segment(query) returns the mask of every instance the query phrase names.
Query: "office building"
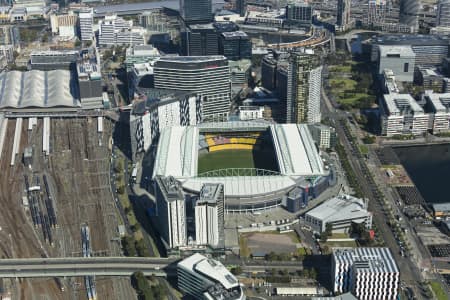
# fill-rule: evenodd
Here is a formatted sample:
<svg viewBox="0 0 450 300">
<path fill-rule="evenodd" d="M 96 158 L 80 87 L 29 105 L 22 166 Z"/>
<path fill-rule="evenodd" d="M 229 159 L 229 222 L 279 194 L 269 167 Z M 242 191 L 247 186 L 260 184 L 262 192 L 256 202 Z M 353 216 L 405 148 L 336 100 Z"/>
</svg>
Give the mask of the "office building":
<svg viewBox="0 0 450 300">
<path fill-rule="evenodd" d="M 285 15 L 288 23 L 291 24 L 299 25 L 307 27 L 310 27 L 312 23 L 312 10 L 313 12 L 311 5 L 307 3 L 299 2 L 301 3 L 291 3 L 286 6 L 286 11 Z"/>
<path fill-rule="evenodd" d="M 240 16 L 243 17 L 246 15 L 246 9 L 247 3 L 246 5 L 247 0 L 236 0 L 235 5 L 236 5 L 236 9 L 237 13 L 239 13 Z"/>
<path fill-rule="evenodd" d="M 419 27 L 419 18 L 418 18 L 420 10 L 421 2 L 421 0 L 400 0 L 400 22 L 414 29 L 416 33 Z"/>
<path fill-rule="evenodd" d="M 223 120 L 227 118 L 229 110 L 230 100 L 230 71 L 226 58 L 222 56 L 192 56 L 190 57 L 162 57 L 154 64 L 154 72 L 155 88 L 178 90 L 196 92 L 202 99 L 202 120 Z"/>
<path fill-rule="evenodd" d="M 224 247 L 224 188 L 223 184 L 205 183 L 200 191 L 199 199 L 195 203 L 195 217 L 196 245 L 207 245 L 214 248 Z"/>
<path fill-rule="evenodd" d="M 135 96 L 138 96 L 138 90 L 143 89 L 153 88 L 154 84 L 153 73 L 153 67 L 148 63 L 138 63 L 134 64 L 129 73 L 128 76 L 129 77 L 128 84 L 129 95 L 130 99 L 134 99 Z"/>
<path fill-rule="evenodd" d="M 98 41 L 100 46 L 128 45 L 144 44 L 144 33 L 142 28 L 138 27 L 133 27 L 133 21 L 127 21 L 122 18 L 115 15 L 107 15 L 103 20 L 99 21 L 99 30 Z"/>
<path fill-rule="evenodd" d="M 234 32 L 224 32 L 220 35 L 219 48 L 219 53 L 223 55 L 229 60 L 252 59 L 252 43 L 249 37 L 245 32 L 241 31 L 236 31 Z"/>
<path fill-rule="evenodd" d="M 83 10 L 79 13 L 79 23 L 81 39 L 83 41 L 92 41 L 93 37 L 94 37 L 93 24 L 93 10 L 94 9 L 91 8 Z"/>
<path fill-rule="evenodd" d="M 178 287 L 184 293 L 189 295 L 195 299 L 214 300 L 245 300 L 246 298 L 241 285 L 236 277 L 220 262 L 206 257 L 197 253 L 178 263 L 177 267 Z"/>
<path fill-rule="evenodd" d="M 183 54 L 187 56 L 198 56 L 219 55 L 219 34 L 213 24 L 209 23 L 210 24 L 198 24 L 192 25 L 187 28 L 185 32 L 182 32 L 182 42 Z"/>
<path fill-rule="evenodd" d="M 349 195 L 341 195 L 330 199 L 321 204 L 309 211 L 305 215 L 305 224 L 309 225 L 316 232 L 321 233 L 325 231 L 327 224 L 332 225 L 332 232 L 348 233 L 352 223 L 364 223 L 366 228 L 370 229 L 372 225 L 372 213 L 368 211 L 368 204 L 364 199 L 360 199 Z"/>
<path fill-rule="evenodd" d="M 371 57 L 372 61 L 377 61 L 379 54 L 379 45 L 398 46 L 410 46 L 415 54 L 415 67 L 421 66 L 426 67 L 440 67 L 442 64 L 444 59 L 448 57 L 449 53 L 449 43 L 447 39 L 436 35 L 418 35 L 407 34 L 403 35 L 384 35 L 372 39 L 371 44 L 372 42 Z"/>
<path fill-rule="evenodd" d="M 319 148 L 324 150 L 329 149 L 335 146 L 336 142 L 336 132 L 334 128 L 323 124 L 317 123 L 316 124 L 312 124 L 308 125 L 309 130 L 313 139 Z"/>
<path fill-rule="evenodd" d="M 156 48 L 151 45 L 134 45 L 126 49 L 125 60 L 125 64 L 127 71 L 130 71 L 134 64 L 148 63 L 153 66 L 153 63 L 160 58 L 160 52 Z"/>
<path fill-rule="evenodd" d="M 450 0 L 439 0 L 438 5 L 437 12 L 436 25 L 440 27 L 450 27 Z"/>
<path fill-rule="evenodd" d="M 172 177 L 157 176 L 155 179 L 155 186 L 157 207 L 158 221 L 157 229 L 166 248 L 169 249 L 177 248 L 181 246 L 185 246 L 187 242 L 186 223 L 185 198 L 179 182 Z"/>
<path fill-rule="evenodd" d="M 442 219 L 450 217 L 450 203 L 446 202 L 448 203 L 435 203 L 430 206 L 432 206 L 433 214 L 435 218 Z"/>
<path fill-rule="evenodd" d="M 285 22 L 284 13 L 279 10 L 260 11 L 252 10 L 248 10 L 246 16 L 245 23 L 247 24 L 260 26 L 267 27 L 279 28 L 283 28 Z"/>
<path fill-rule="evenodd" d="M 79 93 L 81 104 L 83 109 L 95 109 L 103 107 L 103 89 L 102 85 L 101 72 L 99 67 L 97 64 L 93 54 L 88 54 L 83 55 L 85 56 L 82 59 L 78 61 L 76 66 L 77 70 L 78 83 L 79 87 Z"/>
<path fill-rule="evenodd" d="M 276 58 L 273 57 L 273 55 L 266 55 L 263 59 L 261 63 L 261 83 L 263 87 L 267 89 L 272 91 L 275 90 L 276 84 L 276 80 L 277 62 Z"/>
<path fill-rule="evenodd" d="M 419 135 L 424 133 L 428 130 L 429 122 L 429 115 L 425 113 L 423 109 L 410 94 L 402 94 L 392 93 L 390 94 L 384 94 L 383 99 L 380 104 L 381 122 L 381 126 L 382 134 L 388 136 L 407 134 Z"/>
<path fill-rule="evenodd" d="M 179 34 L 180 25 L 178 19 L 178 13 L 172 10 L 164 8 L 157 8 L 144 12 L 138 16 L 139 20 L 139 26 L 141 26 L 152 34 L 164 33 L 169 35 L 172 40 L 176 38 Z"/>
<path fill-rule="evenodd" d="M 418 67 L 415 71 L 414 83 L 423 87 L 424 90 L 432 90 L 433 92 L 440 93 L 444 92 L 445 88 L 445 79 L 444 75 L 440 73 L 440 71 L 436 68 L 430 68 Z"/>
<path fill-rule="evenodd" d="M 180 14 L 186 24 L 192 24 L 207 23 L 212 21 L 213 14 L 212 11 L 212 0 L 180 0 Z"/>
<path fill-rule="evenodd" d="M 320 102 L 321 96 L 322 66 L 318 66 L 317 59 L 313 54 L 307 53 L 293 53 L 290 59 L 288 74 L 287 99 L 286 119 L 288 123 L 317 123 L 321 121 Z"/>
<path fill-rule="evenodd" d="M 400 273 L 391 252 L 388 248 L 346 248 L 344 249 L 334 249 L 332 256 L 332 272 L 333 292 L 338 293 L 352 292 L 358 299 L 376 300 L 380 299 L 389 300 L 397 300 L 400 281 Z"/>
<path fill-rule="evenodd" d="M 143 98 L 143 100 L 135 99 L 133 103 L 133 108 L 130 120 L 130 125 L 131 147 L 134 159 L 138 153 L 146 152 L 158 139 L 161 131 L 168 127 L 196 125 L 201 121 L 201 98 L 194 93 L 168 90 L 154 89 L 138 90 L 135 92 Z"/>
<path fill-rule="evenodd" d="M 230 69 L 230 76 L 232 88 L 233 88 L 237 87 L 240 91 L 240 89 L 247 86 L 250 78 L 251 76 L 251 60 L 247 59 L 241 59 L 243 60 L 232 61 L 228 61 L 228 62 Z"/>
<path fill-rule="evenodd" d="M 337 3 L 337 20 L 336 24 L 341 31 L 344 31 L 348 29 L 351 22 L 350 15 L 351 17 L 351 0 L 338 0 Z"/>
<path fill-rule="evenodd" d="M 433 133 L 446 132 L 450 131 L 450 93 L 434 93 L 431 91 L 426 91 L 424 97 L 427 102 L 427 106 L 431 112 L 430 118 L 433 118 Z"/>
<path fill-rule="evenodd" d="M 239 109 L 239 120 L 243 120 L 244 121 L 262 119 L 264 118 L 264 110 L 265 110 L 263 106 L 239 106 L 238 111 Z"/>
<path fill-rule="evenodd" d="M 388 68 L 392 70 L 395 75 L 397 80 L 403 82 L 413 82 L 414 77 L 415 61 L 416 56 L 411 46 L 396 45 L 392 46 L 378 45 L 379 50 L 378 69 L 378 73 L 382 74 L 384 70 Z"/>
<path fill-rule="evenodd" d="M 51 15 L 50 20 L 52 33 L 54 34 L 58 34 L 61 38 L 67 39 L 71 39 L 75 37 L 77 33 L 77 25 L 78 17 L 75 15 Z"/>
<path fill-rule="evenodd" d="M 75 70 L 76 62 L 80 56 L 78 51 L 69 50 L 63 51 L 55 51 L 49 50 L 47 51 L 32 51 L 30 55 L 30 66 L 32 70 L 40 70 L 44 71 L 49 70 L 63 69 L 70 70 Z"/>
</svg>

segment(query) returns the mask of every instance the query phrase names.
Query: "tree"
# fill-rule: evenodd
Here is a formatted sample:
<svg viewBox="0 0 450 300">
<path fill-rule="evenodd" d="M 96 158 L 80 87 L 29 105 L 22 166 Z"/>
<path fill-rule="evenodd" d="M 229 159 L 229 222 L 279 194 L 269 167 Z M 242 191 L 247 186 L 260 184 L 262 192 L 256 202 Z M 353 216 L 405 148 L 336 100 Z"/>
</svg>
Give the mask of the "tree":
<svg viewBox="0 0 450 300">
<path fill-rule="evenodd" d="M 332 235 L 333 227 L 331 223 L 326 223 L 325 230 L 325 231 L 327 235 L 327 236 L 331 236 Z"/>
<path fill-rule="evenodd" d="M 79 40 L 77 40 L 74 44 L 75 47 L 80 47 L 81 45 L 81 41 Z"/>
<path fill-rule="evenodd" d="M 231 269 L 231 273 L 235 275 L 238 275 L 242 274 L 242 270 L 241 266 L 237 266 Z"/>
<path fill-rule="evenodd" d="M 320 235 L 320 241 L 324 243 L 327 241 L 328 237 L 328 235 L 326 231 L 323 231 Z"/>
<path fill-rule="evenodd" d="M 124 185 L 121 185 L 117 187 L 117 193 L 119 194 L 123 194 L 125 193 L 125 189 Z"/>
<path fill-rule="evenodd" d="M 122 246 L 126 256 L 136 256 L 136 251 L 134 238 L 130 236 L 126 236 L 122 238 Z"/>
<path fill-rule="evenodd" d="M 317 272 L 315 268 L 311 268 L 309 272 L 309 278 L 316 280 L 317 278 Z"/>
<path fill-rule="evenodd" d="M 115 164 L 114 169 L 116 173 L 122 173 L 124 169 L 124 165 L 122 160 L 117 160 Z"/>
<path fill-rule="evenodd" d="M 136 250 L 139 256 L 144 257 L 149 257 L 150 255 L 149 249 L 147 248 L 143 239 L 141 239 L 135 242 L 135 244 Z"/>
</svg>

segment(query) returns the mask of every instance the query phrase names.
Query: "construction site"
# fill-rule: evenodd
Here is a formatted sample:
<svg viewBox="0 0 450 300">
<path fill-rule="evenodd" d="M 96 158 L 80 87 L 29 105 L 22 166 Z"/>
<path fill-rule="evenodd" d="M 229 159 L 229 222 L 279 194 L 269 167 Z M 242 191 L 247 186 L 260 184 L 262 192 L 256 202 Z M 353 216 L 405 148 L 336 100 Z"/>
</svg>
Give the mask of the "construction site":
<svg viewBox="0 0 450 300">
<path fill-rule="evenodd" d="M 0 254 L 2 258 L 69 257 L 122 256 L 118 226 L 123 223 L 112 195 L 110 180 L 111 168 L 111 141 L 113 122 L 101 116 L 53 118 L 0 118 L 0 166 L 2 174 L 0 178 L 0 202 L 3 208 L 0 212 Z M 4 279 L 4 284 L 10 287 L 14 299 L 135 299 L 136 295 L 128 277 L 81 277 L 38 279 Z"/>
</svg>

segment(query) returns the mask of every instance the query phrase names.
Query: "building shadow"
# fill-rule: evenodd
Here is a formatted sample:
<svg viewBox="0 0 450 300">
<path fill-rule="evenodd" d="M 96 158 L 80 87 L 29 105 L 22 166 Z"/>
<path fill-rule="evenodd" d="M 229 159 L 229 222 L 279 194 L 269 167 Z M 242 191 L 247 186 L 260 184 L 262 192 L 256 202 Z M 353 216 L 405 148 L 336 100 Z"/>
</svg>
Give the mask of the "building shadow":
<svg viewBox="0 0 450 300">
<path fill-rule="evenodd" d="M 310 269 L 314 268 L 317 272 L 317 282 L 322 286 L 330 290 L 332 289 L 332 285 L 331 278 L 332 278 L 331 271 L 331 255 L 309 255 L 304 257 L 303 264 L 304 269 Z"/>
<path fill-rule="evenodd" d="M 114 145 L 121 150 L 121 151 L 130 161 L 132 158 L 131 139 L 129 122 L 130 118 L 129 112 L 121 112 L 119 116 L 119 120 L 115 124 L 113 134 Z"/>
</svg>

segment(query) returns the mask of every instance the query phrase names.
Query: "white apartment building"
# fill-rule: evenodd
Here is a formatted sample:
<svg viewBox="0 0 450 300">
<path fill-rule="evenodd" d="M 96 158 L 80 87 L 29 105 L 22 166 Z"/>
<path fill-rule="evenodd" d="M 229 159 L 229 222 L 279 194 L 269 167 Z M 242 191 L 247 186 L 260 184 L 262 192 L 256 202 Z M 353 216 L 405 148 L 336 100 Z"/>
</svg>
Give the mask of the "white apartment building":
<svg viewBox="0 0 450 300">
<path fill-rule="evenodd" d="M 328 149 L 335 145 L 336 137 L 336 133 L 334 128 L 323 124 L 317 123 L 315 124 L 309 124 L 308 127 L 309 130 L 313 139 L 320 149 Z"/>
<path fill-rule="evenodd" d="M 263 119 L 264 117 L 264 107 L 260 106 L 239 106 L 239 119 L 245 121 L 250 120 Z"/>
<path fill-rule="evenodd" d="M 320 108 L 321 98 L 322 76 L 322 66 L 310 70 L 309 85 L 309 92 L 307 108 L 307 123 L 320 123 L 321 119 L 321 112 Z"/>
<path fill-rule="evenodd" d="M 77 33 L 77 25 L 78 17 L 75 15 L 51 15 L 50 19 L 52 32 L 53 34 L 57 34 L 62 38 L 71 39 L 75 37 Z"/>
<path fill-rule="evenodd" d="M 195 202 L 195 221 L 196 243 L 198 245 L 208 245 L 214 248 L 224 246 L 224 189 L 223 184 L 207 184 L 209 183 L 203 185 L 201 190 L 199 199 Z"/>
<path fill-rule="evenodd" d="M 127 21 L 122 18 L 115 15 L 107 15 L 104 19 L 99 21 L 99 45 L 103 46 L 122 45 L 127 45 L 144 44 L 143 29 L 133 27 L 133 21 Z"/>
<path fill-rule="evenodd" d="M 178 283 L 178 287 L 182 292 L 200 300 L 245 300 L 246 298 L 242 286 L 234 275 L 220 262 L 206 257 L 197 253 L 178 263 L 177 267 Z"/>
<path fill-rule="evenodd" d="M 79 21 L 81 40 L 84 41 L 90 41 L 92 40 L 94 36 L 93 25 L 93 12 L 92 8 L 88 8 L 90 9 L 85 9 L 79 13 Z"/>
<path fill-rule="evenodd" d="M 352 292 L 358 299 L 365 300 L 392 300 L 397 299 L 400 280 L 400 273 L 392 254 L 388 248 L 343 248 L 341 249 L 334 249 L 332 256 L 332 273 L 333 291 L 336 293 Z"/>
<path fill-rule="evenodd" d="M 424 97 L 427 102 L 428 107 L 430 108 L 433 113 L 430 117 L 434 118 L 433 119 L 433 133 L 442 132 L 446 132 L 450 131 L 450 93 L 434 93 L 431 91 L 426 91 Z"/>
<path fill-rule="evenodd" d="M 167 177 L 157 176 L 155 185 L 157 193 L 156 194 L 158 217 L 158 230 L 167 249 L 177 248 L 181 246 L 185 246 L 187 242 L 186 223 L 185 199 L 179 182 L 172 177 Z"/>
<path fill-rule="evenodd" d="M 426 114 L 422 108 L 410 94 L 402 94 L 392 93 L 383 95 L 383 100 L 380 106 L 381 114 L 381 122 L 382 134 L 388 136 L 407 134 L 419 135 L 424 133 L 428 130 L 429 124 L 429 114 Z"/>
</svg>

